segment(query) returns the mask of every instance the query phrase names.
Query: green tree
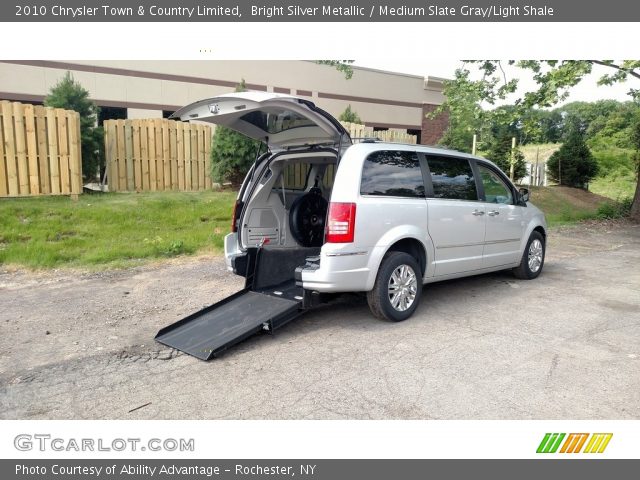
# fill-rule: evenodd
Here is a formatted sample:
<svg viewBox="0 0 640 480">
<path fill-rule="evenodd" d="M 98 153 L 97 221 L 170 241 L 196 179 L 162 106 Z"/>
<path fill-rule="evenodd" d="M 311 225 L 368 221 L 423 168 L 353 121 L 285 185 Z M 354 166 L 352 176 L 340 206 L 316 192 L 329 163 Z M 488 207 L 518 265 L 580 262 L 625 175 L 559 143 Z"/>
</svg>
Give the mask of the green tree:
<svg viewBox="0 0 640 480">
<path fill-rule="evenodd" d="M 348 80 L 352 78 L 353 74 L 353 70 L 352 65 L 354 62 L 354 60 L 317 60 L 314 62 L 321 65 L 325 65 L 333 67 L 338 71 L 344 74 L 345 78 Z"/>
<path fill-rule="evenodd" d="M 640 178 L 640 113 L 637 113 L 634 120 L 631 130 L 631 140 L 635 150 L 634 159 L 636 163 L 636 173 Z M 640 187 L 636 189 L 630 213 L 632 217 L 636 218 L 636 219 L 640 217 Z"/>
<path fill-rule="evenodd" d="M 228 181 L 235 185 L 240 184 L 253 163 L 260 143 L 236 131 L 226 127 L 217 125 L 213 136 L 211 154 L 211 169 L 212 177 L 215 181 L 220 182 Z M 242 79 L 235 89 L 236 92 L 242 92 L 247 90 L 244 79 Z"/>
<path fill-rule="evenodd" d="M 339 119 L 340 121 L 361 124 L 362 122 L 358 114 L 353 110 L 352 109 L 350 103 L 345 110 L 340 114 Z"/>
<path fill-rule="evenodd" d="M 512 150 L 512 137 L 506 132 L 492 139 L 489 145 L 489 148 L 485 156 L 494 163 L 504 172 L 508 175 L 510 174 L 511 164 L 513 161 L 514 169 L 513 181 L 517 182 L 527 174 L 525 158 L 521 151 L 517 148 Z"/>
<path fill-rule="evenodd" d="M 98 108 L 89 98 L 89 93 L 80 83 L 75 81 L 70 72 L 66 72 L 65 76 L 52 88 L 44 101 L 45 106 L 73 110 L 79 113 L 80 119 L 82 162 L 83 177 L 87 180 L 94 180 L 99 168 L 103 166 L 103 133 L 102 128 L 96 126 Z"/>
<path fill-rule="evenodd" d="M 640 80 L 640 60 L 626 60 L 619 62 L 608 60 L 580 60 L 558 61 L 526 60 L 522 61 L 508 61 L 509 64 L 523 70 L 531 72 L 537 87 L 526 92 L 514 103 L 518 108 L 512 113 L 516 117 L 522 117 L 524 112 L 532 108 L 550 108 L 567 98 L 572 88 L 581 82 L 587 75 L 591 74 L 595 65 L 609 69 L 609 73 L 601 75 L 598 81 L 599 85 L 610 85 L 632 79 L 636 81 Z M 508 79 L 499 60 L 481 60 L 479 61 L 467 61 L 460 70 L 465 75 L 460 75 L 456 71 L 456 79 L 460 76 L 470 78 L 470 71 L 466 65 L 473 64 L 482 76 L 478 81 L 466 81 L 468 90 L 475 92 L 481 101 L 493 106 L 498 99 L 503 100 L 517 90 L 518 79 Z M 631 217 L 640 220 L 640 174 L 631 210 Z M 628 93 L 634 101 L 640 100 L 640 88 L 631 88 Z"/>
<path fill-rule="evenodd" d="M 572 126 L 566 140 L 558 150 L 554 152 L 547 162 L 547 170 L 551 179 L 562 185 L 580 188 L 585 188 L 590 180 L 594 178 L 598 172 L 598 165 L 584 139 L 584 135 L 577 126 Z"/>
<path fill-rule="evenodd" d="M 634 149 L 635 147 L 632 140 L 634 124 L 640 110 L 640 106 L 634 102 L 616 102 L 615 109 L 596 119 L 591 122 L 586 132 L 586 140 L 591 148 L 605 149 L 613 146 L 626 149 Z"/>
<path fill-rule="evenodd" d="M 448 127 L 439 143 L 446 147 L 465 152 L 471 152 L 474 133 L 478 135 L 481 140 L 487 135 L 487 128 L 490 123 L 490 113 L 480 106 L 481 96 L 474 83 L 469 77 L 470 72 L 460 69 L 455 72 L 455 79 L 445 81 L 445 102 L 429 116 L 433 117 L 444 114 L 448 114 Z"/>
</svg>

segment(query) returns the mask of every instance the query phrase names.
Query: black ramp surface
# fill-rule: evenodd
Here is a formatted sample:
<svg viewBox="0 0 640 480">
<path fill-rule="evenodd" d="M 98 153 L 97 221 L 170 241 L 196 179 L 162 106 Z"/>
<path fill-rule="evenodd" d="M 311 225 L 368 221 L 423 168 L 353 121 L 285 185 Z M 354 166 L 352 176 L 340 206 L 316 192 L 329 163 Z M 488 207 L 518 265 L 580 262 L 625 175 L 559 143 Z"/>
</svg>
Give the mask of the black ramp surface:
<svg viewBox="0 0 640 480">
<path fill-rule="evenodd" d="M 182 320 L 159 331 L 156 337 L 156 341 L 204 360 L 209 359 L 234 344 L 261 330 L 263 323 L 273 319 L 288 316 L 295 316 L 299 310 L 300 302 L 268 295 L 247 290 L 243 290 L 218 303 L 204 309 Z"/>
</svg>

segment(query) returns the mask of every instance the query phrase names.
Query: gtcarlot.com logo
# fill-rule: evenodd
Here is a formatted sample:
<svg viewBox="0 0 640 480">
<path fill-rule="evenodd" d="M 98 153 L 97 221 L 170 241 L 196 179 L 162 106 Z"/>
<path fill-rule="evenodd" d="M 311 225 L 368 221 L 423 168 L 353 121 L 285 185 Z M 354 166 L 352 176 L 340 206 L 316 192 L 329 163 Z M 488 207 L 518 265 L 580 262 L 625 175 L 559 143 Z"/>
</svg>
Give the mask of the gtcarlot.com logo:
<svg viewBox="0 0 640 480">
<path fill-rule="evenodd" d="M 607 447 L 613 435 L 612 433 L 571 433 L 567 435 L 566 433 L 546 433 L 535 453 L 596 453 L 603 453 Z"/>
<path fill-rule="evenodd" d="M 100 438 L 65 438 L 53 437 L 48 434 L 19 434 L 14 439 L 14 447 L 20 451 L 26 451 L 37 450 L 42 452 L 49 451 L 95 452 L 150 451 L 154 452 L 167 451 L 193 452 L 195 448 L 195 440 L 182 438 L 152 438 L 145 440 L 138 438 L 115 438 L 108 440 Z"/>
</svg>

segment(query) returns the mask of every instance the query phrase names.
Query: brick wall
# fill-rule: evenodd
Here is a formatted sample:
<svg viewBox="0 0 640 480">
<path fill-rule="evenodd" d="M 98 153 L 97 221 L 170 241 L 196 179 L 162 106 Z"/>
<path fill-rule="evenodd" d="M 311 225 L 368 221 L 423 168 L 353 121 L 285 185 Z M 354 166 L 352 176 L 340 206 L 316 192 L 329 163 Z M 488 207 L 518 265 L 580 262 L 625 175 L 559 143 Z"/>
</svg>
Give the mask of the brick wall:
<svg viewBox="0 0 640 480">
<path fill-rule="evenodd" d="M 427 117 L 428 114 L 434 111 L 438 108 L 438 105 L 428 104 L 423 104 L 422 114 L 421 144 L 430 145 L 436 145 L 446 131 L 448 124 L 448 113 L 443 113 L 434 118 Z"/>
</svg>

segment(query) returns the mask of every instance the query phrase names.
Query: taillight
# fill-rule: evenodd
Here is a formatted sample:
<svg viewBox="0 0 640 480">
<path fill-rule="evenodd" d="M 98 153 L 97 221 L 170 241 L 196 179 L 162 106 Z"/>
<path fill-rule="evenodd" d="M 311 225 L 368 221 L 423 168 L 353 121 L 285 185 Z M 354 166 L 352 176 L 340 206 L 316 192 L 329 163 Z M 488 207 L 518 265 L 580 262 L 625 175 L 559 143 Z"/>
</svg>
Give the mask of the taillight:
<svg viewBox="0 0 640 480">
<path fill-rule="evenodd" d="M 329 206 L 326 240 L 327 243 L 349 243 L 354 241 L 355 225 L 356 207 L 356 203 L 339 203 L 331 202 Z"/>
<path fill-rule="evenodd" d="M 241 207 L 241 203 L 243 203 L 239 200 L 236 200 L 233 207 L 231 226 L 231 232 L 233 233 L 237 232 L 237 223 L 238 217 L 240 213 Z"/>
</svg>

